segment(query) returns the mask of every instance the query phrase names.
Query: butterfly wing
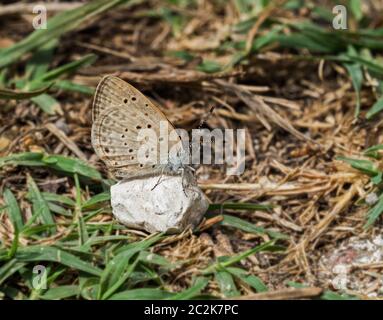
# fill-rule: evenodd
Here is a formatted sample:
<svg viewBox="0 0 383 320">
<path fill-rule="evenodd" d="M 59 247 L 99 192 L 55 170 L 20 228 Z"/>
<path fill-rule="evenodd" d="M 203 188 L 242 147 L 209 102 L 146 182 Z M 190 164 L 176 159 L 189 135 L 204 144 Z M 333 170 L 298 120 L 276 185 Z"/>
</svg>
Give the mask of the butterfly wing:
<svg viewBox="0 0 383 320">
<path fill-rule="evenodd" d="M 96 121 L 99 116 L 108 109 L 113 107 L 118 106 L 123 104 L 125 98 L 130 99 L 134 95 L 134 91 L 129 84 L 117 77 L 108 75 L 103 77 L 97 86 L 93 102 L 92 115 L 92 120 Z"/>
<path fill-rule="evenodd" d="M 98 117 L 101 114 L 109 108 L 121 105 L 133 106 L 134 107 L 138 106 L 140 107 L 145 106 L 146 108 L 150 107 L 156 111 L 161 118 L 168 121 L 173 130 L 175 128 L 159 108 L 137 89 L 125 81 L 117 77 L 111 75 L 107 75 L 102 78 L 96 89 L 92 110 L 92 120 L 95 121 Z"/>
<path fill-rule="evenodd" d="M 115 176 L 124 178 L 161 170 L 160 155 L 160 123 L 167 125 L 168 135 L 174 128 L 173 126 L 159 108 L 154 105 L 151 101 L 135 88 L 119 78 L 112 76 L 106 76 L 101 81 L 96 90 L 92 112 L 93 121 L 92 130 L 92 144 L 98 156 L 104 161 L 108 168 Z M 139 136 L 140 129 L 149 129 L 156 136 L 143 140 Z M 181 146 L 179 136 L 177 141 L 168 141 L 169 151 L 174 145 Z M 147 150 L 144 154 L 138 150 L 142 150 L 144 143 Z"/>
</svg>

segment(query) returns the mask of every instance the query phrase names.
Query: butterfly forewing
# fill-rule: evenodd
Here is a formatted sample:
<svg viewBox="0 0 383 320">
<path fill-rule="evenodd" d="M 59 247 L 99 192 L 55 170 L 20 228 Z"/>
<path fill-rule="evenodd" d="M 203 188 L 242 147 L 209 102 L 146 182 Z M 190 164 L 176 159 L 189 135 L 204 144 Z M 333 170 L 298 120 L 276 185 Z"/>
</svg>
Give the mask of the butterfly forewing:
<svg viewBox="0 0 383 320">
<path fill-rule="evenodd" d="M 93 118 L 92 135 L 92 144 L 97 154 L 105 163 L 110 171 L 117 177 L 126 177 L 153 172 L 159 171 L 161 166 L 160 161 L 160 123 L 166 124 L 168 128 L 168 135 L 174 128 L 161 111 L 147 98 L 135 88 L 119 78 L 112 76 L 106 76 L 101 81 L 97 88 L 94 100 L 92 114 Z M 148 138 L 139 140 L 139 132 L 143 129 L 150 129 L 153 134 Z M 147 150 L 143 153 L 144 158 L 148 158 L 143 164 L 141 151 L 141 158 L 138 157 L 140 148 L 144 143 Z M 169 150 L 176 144 L 181 146 L 179 138 L 177 141 L 169 141 Z"/>
</svg>

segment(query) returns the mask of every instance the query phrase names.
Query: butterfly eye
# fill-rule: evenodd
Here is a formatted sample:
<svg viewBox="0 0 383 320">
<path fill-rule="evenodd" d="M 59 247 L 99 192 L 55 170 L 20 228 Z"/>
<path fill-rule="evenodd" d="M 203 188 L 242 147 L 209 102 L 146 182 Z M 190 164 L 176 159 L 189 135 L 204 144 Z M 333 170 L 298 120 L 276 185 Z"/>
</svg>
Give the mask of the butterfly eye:
<svg viewBox="0 0 383 320">
<path fill-rule="evenodd" d="M 129 149 L 129 153 L 132 153 L 133 151 L 133 149 Z"/>
<path fill-rule="evenodd" d="M 155 165 L 152 165 L 152 168 L 155 168 Z"/>
<path fill-rule="evenodd" d="M 127 146 L 127 143 L 125 141 L 124 146 Z"/>
<path fill-rule="evenodd" d="M 121 138 L 125 138 L 125 134 L 124 136 L 122 133 Z"/>
<path fill-rule="evenodd" d="M 138 130 L 142 128 L 141 126 L 137 125 L 136 128 Z"/>
<path fill-rule="evenodd" d="M 128 99 L 126 98 L 122 101 L 126 104 L 128 101 Z"/>
<path fill-rule="evenodd" d="M 108 153 L 109 153 L 110 149 L 109 151 L 109 148 L 105 148 L 105 152 Z"/>
<path fill-rule="evenodd" d="M 163 141 L 163 137 L 161 137 L 160 136 L 159 141 Z"/>
<path fill-rule="evenodd" d="M 150 123 L 149 125 L 148 123 L 147 128 L 151 128 L 152 127 Z"/>
<path fill-rule="evenodd" d="M 125 128 L 125 132 L 128 132 L 128 130 L 129 129 Z"/>
<path fill-rule="evenodd" d="M 142 168 L 143 166 L 143 164 L 138 165 Z"/>
<path fill-rule="evenodd" d="M 132 101 L 136 101 L 137 99 L 137 98 L 133 96 L 132 99 Z"/>
</svg>

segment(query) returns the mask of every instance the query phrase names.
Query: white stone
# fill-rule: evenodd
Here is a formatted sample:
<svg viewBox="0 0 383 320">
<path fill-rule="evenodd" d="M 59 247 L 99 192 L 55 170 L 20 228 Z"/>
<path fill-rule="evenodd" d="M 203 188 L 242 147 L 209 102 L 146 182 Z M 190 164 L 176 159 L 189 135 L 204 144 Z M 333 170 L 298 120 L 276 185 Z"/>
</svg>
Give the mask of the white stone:
<svg viewBox="0 0 383 320">
<path fill-rule="evenodd" d="M 368 205 L 374 205 L 379 200 L 378 195 L 374 192 L 369 193 L 366 197 L 365 200 Z"/>
<path fill-rule="evenodd" d="M 113 213 L 116 219 L 123 224 L 133 228 L 143 229 L 149 232 L 164 232 L 173 233 L 182 232 L 186 227 L 190 226 L 194 228 L 201 220 L 209 205 L 207 198 L 197 184 L 193 175 L 185 171 L 185 175 L 167 175 L 137 178 L 127 181 L 121 182 L 111 187 L 111 202 Z"/>
</svg>

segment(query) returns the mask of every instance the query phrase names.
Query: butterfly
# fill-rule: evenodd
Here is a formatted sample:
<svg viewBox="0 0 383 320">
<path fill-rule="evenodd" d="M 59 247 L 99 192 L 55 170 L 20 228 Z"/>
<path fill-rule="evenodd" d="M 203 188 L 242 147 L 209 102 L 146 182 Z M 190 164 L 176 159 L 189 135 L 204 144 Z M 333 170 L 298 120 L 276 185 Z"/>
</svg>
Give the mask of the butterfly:
<svg viewBox="0 0 383 320">
<path fill-rule="evenodd" d="M 188 156 L 188 151 L 185 147 L 183 142 L 172 124 L 157 106 L 138 90 L 118 77 L 107 75 L 98 84 L 93 101 L 92 112 L 92 126 L 91 137 L 92 145 L 97 155 L 105 164 L 114 177 L 118 179 L 126 179 L 134 177 L 159 175 L 163 173 L 174 174 L 182 173 L 188 167 L 185 163 Z M 145 130 L 153 134 L 144 138 L 140 135 Z M 169 152 L 160 152 L 167 142 Z"/>
</svg>

